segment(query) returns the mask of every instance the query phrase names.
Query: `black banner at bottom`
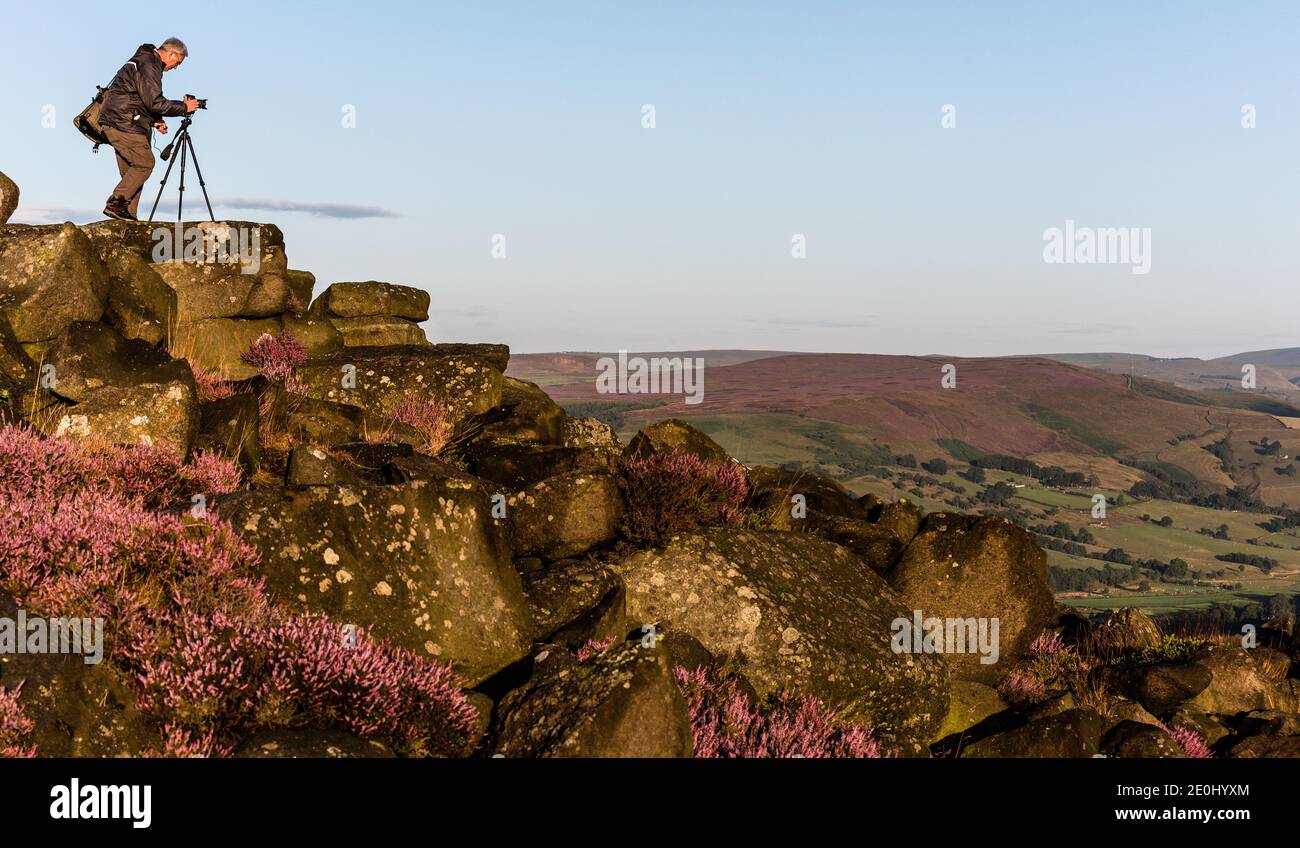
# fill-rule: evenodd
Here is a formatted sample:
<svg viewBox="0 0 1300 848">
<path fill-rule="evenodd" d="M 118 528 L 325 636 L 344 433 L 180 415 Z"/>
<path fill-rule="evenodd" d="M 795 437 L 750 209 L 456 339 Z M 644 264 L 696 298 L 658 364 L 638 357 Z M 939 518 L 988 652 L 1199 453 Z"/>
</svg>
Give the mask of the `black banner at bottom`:
<svg viewBox="0 0 1300 848">
<path fill-rule="evenodd" d="M 447 837 L 466 826 L 483 835 L 533 834 L 556 838 L 574 826 L 610 825 L 635 838 L 641 819 L 689 818 L 691 834 L 719 827 L 733 835 L 789 822 L 809 832 L 903 822 L 923 826 L 927 834 L 1038 824 L 1151 831 L 1195 825 L 1218 838 L 1258 825 L 1289 826 L 1294 819 L 1297 765 L 1288 760 L 1094 760 L 748 760 L 744 761 L 558 760 L 0 760 L 3 829 L 10 835 L 33 828 L 51 834 L 115 833 L 127 836 L 370 834 L 396 827 Z"/>
</svg>

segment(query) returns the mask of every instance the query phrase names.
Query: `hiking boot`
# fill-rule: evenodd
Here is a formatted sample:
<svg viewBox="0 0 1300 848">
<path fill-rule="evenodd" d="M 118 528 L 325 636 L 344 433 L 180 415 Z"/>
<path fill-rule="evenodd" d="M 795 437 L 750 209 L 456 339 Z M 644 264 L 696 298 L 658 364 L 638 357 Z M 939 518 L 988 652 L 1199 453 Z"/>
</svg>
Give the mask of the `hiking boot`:
<svg viewBox="0 0 1300 848">
<path fill-rule="evenodd" d="M 129 221 L 134 221 L 138 220 L 135 216 L 131 214 L 124 199 L 117 197 L 110 197 L 102 213 L 109 217 L 120 220 Z"/>
</svg>

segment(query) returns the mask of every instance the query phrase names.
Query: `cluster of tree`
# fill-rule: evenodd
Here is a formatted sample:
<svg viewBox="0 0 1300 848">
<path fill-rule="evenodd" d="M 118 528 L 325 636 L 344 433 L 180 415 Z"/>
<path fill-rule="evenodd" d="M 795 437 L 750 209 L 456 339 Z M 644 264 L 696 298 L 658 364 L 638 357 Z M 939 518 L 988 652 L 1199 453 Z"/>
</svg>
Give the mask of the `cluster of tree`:
<svg viewBox="0 0 1300 848">
<path fill-rule="evenodd" d="M 1203 528 L 1197 529 L 1199 534 L 1222 540 L 1230 540 L 1229 529 L 1226 524 L 1221 524 L 1217 529 Z"/>
<path fill-rule="evenodd" d="M 985 470 L 977 466 L 971 466 L 969 469 L 959 472 L 958 475 L 963 478 L 968 480 L 973 483 L 980 484 L 985 483 L 987 476 Z"/>
<path fill-rule="evenodd" d="M 907 468 L 915 468 L 919 466 L 914 455 L 910 454 L 904 454 L 893 457 L 896 465 Z"/>
<path fill-rule="evenodd" d="M 1086 544 L 1095 544 L 1095 537 L 1085 526 L 1076 530 L 1066 522 L 1058 521 L 1050 525 L 1044 524 L 1035 525 L 1029 529 L 1038 534 Z"/>
<path fill-rule="evenodd" d="M 1257 444 L 1256 451 L 1257 454 L 1267 456 L 1275 456 L 1281 453 L 1282 446 L 1280 441 L 1270 441 L 1267 437 L 1263 437 Z"/>
<path fill-rule="evenodd" d="M 934 458 L 926 462 L 921 463 L 921 467 L 926 470 L 935 475 L 941 476 L 947 474 L 949 470 L 949 465 L 947 461 L 941 458 Z"/>
<path fill-rule="evenodd" d="M 1000 481 L 992 485 L 985 487 L 977 496 L 977 501 L 1000 506 L 1008 506 L 1016 491 L 1013 487 L 1004 482 Z"/>
<path fill-rule="evenodd" d="M 1257 566 L 1263 573 L 1268 573 L 1279 564 L 1278 560 L 1259 555 L 1236 552 L 1216 555 L 1216 559 L 1220 561 Z"/>
<path fill-rule="evenodd" d="M 988 454 L 971 460 L 971 465 L 991 470 L 1000 470 L 1031 477 L 1050 487 L 1061 488 L 1074 488 L 1096 484 L 1096 478 L 1079 472 L 1068 471 L 1058 466 L 1042 467 L 1029 460 L 1002 454 Z"/>
<path fill-rule="evenodd" d="M 1141 580 L 1144 575 L 1137 567 L 1119 568 L 1109 564 L 1100 569 L 1089 566 L 1084 568 L 1063 568 L 1055 566 L 1048 566 L 1048 580 L 1050 588 L 1057 592 L 1080 591 L 1092 591 L 1101 586 L 1108 587 L 1117 586 Z"/>
</svg>

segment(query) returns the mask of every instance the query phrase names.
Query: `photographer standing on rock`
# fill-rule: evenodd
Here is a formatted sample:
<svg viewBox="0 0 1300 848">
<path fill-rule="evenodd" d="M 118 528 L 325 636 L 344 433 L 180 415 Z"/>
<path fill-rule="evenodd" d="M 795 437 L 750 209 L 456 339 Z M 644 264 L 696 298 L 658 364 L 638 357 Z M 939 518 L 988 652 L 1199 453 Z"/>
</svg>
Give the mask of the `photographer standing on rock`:
<svg viewBox="0 0 1300 848">
<path fill-rule="evenodd" d="M 132 58 L 118 72 L 104 93 L 99 122 L 104 134 L 114 149 L 121 179 L 107 201 L 104 214 L 120 220 L 135 220 L 142 188 L 152 172 L 155 161 L 150 145 L 151 127 L 165 133 L 169 130 L 162 118 L 186 115 L 198 108 L 198 101 L 190 97 L 180 101 L 166 99 L 161 92 L 162 74 L 179 66 L 187 56 L 187 48 L 179 39 L 169 38 L 157 49 L 151 44 L 142 44 Z"/>
</svg>

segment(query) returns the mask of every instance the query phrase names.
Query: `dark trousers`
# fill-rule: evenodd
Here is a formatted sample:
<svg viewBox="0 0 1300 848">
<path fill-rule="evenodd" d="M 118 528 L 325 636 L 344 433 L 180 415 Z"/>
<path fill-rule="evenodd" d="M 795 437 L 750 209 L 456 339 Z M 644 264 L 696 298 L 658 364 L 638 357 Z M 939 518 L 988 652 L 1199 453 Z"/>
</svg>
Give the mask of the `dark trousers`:
<svg viewBox="0 0 1300 848">
<path fill-rule="evenodd" d="M 123 198 L 132 216 L 137 215 L 140 196 L 145 183 L 150 176 L 155 165 L 155 159 L 149 143 L 149 135 L 124 131 L 104 126 L 103 131 L 114 149 L 121 179 L 113 191 L 111 197 Z"/>
</svg>

